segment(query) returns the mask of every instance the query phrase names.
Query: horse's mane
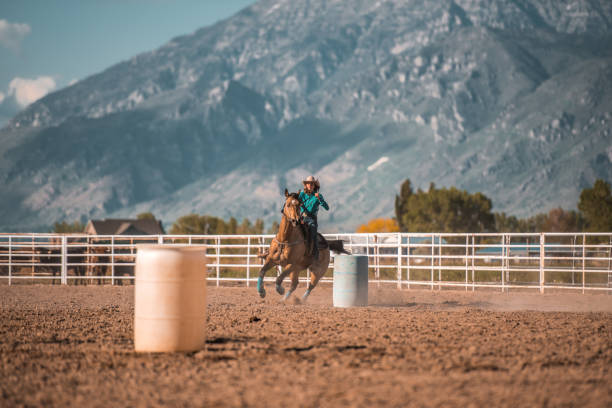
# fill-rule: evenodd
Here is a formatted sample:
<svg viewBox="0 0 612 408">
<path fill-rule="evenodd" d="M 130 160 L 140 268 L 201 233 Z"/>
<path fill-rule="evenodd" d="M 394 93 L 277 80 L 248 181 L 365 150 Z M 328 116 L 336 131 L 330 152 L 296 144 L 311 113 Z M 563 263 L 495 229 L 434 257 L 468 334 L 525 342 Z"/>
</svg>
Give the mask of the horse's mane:
<svg viewBox="0 0 612 408">
<path fill-rule="evenodd" d="M 289 193 L 288 197 L 287 198 L 289 197 L 293 198 L 297 200 L 301 203 L 302 202 L 300 198 L 298 193 Z"/>
</svg>

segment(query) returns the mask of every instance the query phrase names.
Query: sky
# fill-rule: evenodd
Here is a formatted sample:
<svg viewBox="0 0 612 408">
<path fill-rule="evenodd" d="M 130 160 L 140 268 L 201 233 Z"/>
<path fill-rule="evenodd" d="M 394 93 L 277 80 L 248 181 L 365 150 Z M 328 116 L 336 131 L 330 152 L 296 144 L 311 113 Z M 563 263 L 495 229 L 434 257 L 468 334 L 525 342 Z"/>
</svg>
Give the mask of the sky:
<svg viewBox="0 0 612 408">
<path fill-rule="evenodd" d="M 191 33 L 198 29 L 226 18 L 255 2 L 255 0 L 0 0 L 0 128 L 20 110 L 50 92 L 60 89 L 140 53 L 155 49 L 177 36 Z"/>
</svg>

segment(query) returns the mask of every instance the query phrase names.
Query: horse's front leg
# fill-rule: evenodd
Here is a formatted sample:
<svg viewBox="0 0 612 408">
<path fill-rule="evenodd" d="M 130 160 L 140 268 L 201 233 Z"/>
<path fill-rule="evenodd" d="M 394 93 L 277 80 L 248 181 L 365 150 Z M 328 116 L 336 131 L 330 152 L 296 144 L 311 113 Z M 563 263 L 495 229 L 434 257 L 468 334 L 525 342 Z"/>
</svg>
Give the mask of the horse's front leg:
<svg viewBox="0 0 612 408">
<path fill-rule="evenodd" d="M 265 263 L 262 267 L 259 272 L 259 275 L 257 283 L 257 290 L 261 298 L 265 298 L 266 294 L 266 292 L 264 286 L 264 277 L 267 270 L 274 266 L 274 263 L 268 258 Z"/>
</svg>

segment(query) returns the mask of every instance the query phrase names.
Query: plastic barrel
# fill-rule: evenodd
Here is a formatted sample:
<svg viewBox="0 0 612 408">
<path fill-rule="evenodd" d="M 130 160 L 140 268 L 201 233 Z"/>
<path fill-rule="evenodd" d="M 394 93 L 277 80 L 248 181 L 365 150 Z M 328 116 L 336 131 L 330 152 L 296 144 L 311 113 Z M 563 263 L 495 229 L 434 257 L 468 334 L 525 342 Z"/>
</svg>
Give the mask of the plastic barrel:
<svg viewBox="0 0 612 408">
<path fill-rule="evenodd" d="M 333 294 L 333 305 L 336 307 L 368 306 L 368 257 L 364 255 L 336 255 L 334 259 Z"/>
<path fill-rule="evenodd" d="M 174 247 L 158 245 L 139 245 L 136 260 L 134 344 L 137 352 L 166 352 L 199 350 L 204 346 L 206 334 L 206 280 L 207 276 L 205 247 Z"/>
</svg>

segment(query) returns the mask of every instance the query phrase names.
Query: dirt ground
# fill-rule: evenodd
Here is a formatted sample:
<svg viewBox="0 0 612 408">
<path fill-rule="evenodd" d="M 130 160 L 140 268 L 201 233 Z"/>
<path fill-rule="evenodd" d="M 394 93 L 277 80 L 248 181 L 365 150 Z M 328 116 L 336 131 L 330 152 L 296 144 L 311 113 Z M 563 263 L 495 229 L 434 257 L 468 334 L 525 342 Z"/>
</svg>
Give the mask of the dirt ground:
<svg viewBox="0 0 612 408">
<path fill-rule="evenodd" d="M 0 286 L 0 406 L 256 406 L 260 407 L 375 406 L 612 406 L 612 295 L 509 293 L 381 289 L 371 286 L 369 308 L 335 309 L 332 305 L 332 288 L 328 285 L 315 289 L 308 304 L 283 303 L 270 285 L 267 298 L 261 301 L 254 288 L 208 286 L 208 337 L 206 348 L 199 352 L 164 354 L 136 354 L 133 350 L 133 287 L 21 286 Z"/>
</svg>

